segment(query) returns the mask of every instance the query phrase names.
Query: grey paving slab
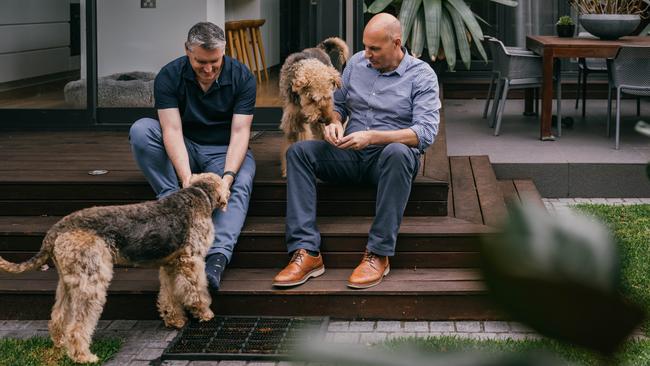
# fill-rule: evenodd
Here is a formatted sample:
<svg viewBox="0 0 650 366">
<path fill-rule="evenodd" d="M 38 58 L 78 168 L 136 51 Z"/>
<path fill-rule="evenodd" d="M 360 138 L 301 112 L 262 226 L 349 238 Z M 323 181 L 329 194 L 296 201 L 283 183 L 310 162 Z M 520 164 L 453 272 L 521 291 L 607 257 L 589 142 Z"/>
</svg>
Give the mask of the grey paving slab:
<svg viewBox="0 0 650 366">
<path fill-rule="evenodd" d="M 406 332 L 429 332 L 429 323 L 426 321 L 405 321 L 403 324 L 403 330 Z"/>
<path fill-rule="evenodd" d="M 349 324 L 349 331 L 364 332 L 368 332 L 374 330 L 375 326 L 375 322 L 373 321 L 351 321 Z"/>
<path fill-rule="evenodd" d="M 219 362 L 215 361 L 191 361 L 188 366 L 215 366 L 219 365 Z M 243 364 L 239 364 L 241 365 L 245 365 L 245 363 Z"/>
<path fill-rule="evenodd" d="M 362 344 L 366 344 L 366 345 L 378 343 L 385 341 L 387 338 L 387 333 L 381 332 L 374 332 L 372 333 L 361 333 L 359 341 Z"/>
<path fill-rule="evenodd" d="M 162 362 L 161 366 L 188 366 L 188 365 L 190 362 L 191 361 L 183 360 L 169 360 Z"/>
<path fill-rule="evenodd" d="M 133 358 L 136 360 L 153 360 L 161 356 L 164 350 L 163 348 L 144 348 Z"/>
<path fill-rule="evenodd" d="M 328 331 L 345 331 L 349 330 L 349 326 L 350 322 L 348 321 L 331 321 L 328 327 Z"/>
<path fill-rule="evenodd" d="M 454 322 L 450 321 L 433 321 L 429 322 L 429 327 L 431 332 L 453 332 L 455 331 Z"/>
<path fill-rule="evenodd" d="M 457 332 L 464 333 L 474 333 L 481 332 L 482 330 L 481 323 L 476 321 L 459 321 L 455 323 L 456 329 Z"/>
<path fill-rule="evenodd" d="M 376 326 L 376 330 L 378 331 L 385 332 L 397 332 L 402 331 L 402 325 L 401 321 L 378 321 Z"/>
<path fill-rule="evenodd" d="M 511 329 L 509 323 L 505 321 L 485 321 L 484 323 L 483 321 L 484 330 L 485 332 L 494 333 L 498 333 L 509 332 Z"/>
<path fill-rule="evenodd" d="M 137 321 L 135 320 L 115 320 L 105 329 L 112 330 L 129 330 L 133 328 L 137 323 Z"/>
</svg>

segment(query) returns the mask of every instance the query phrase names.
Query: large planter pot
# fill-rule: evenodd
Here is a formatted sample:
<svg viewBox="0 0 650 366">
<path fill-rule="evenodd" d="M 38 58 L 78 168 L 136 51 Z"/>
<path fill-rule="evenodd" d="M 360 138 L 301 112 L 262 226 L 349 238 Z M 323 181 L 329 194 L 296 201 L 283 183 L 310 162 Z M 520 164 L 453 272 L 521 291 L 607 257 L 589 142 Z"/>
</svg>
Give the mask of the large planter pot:
<svg viewBox="0 0 650 366">
<path fill-rule="evenodd" d="M 615 40 L 621 37 L 629 35 L 636 29 L 640 22 L 640 15 L 618 14 L 584 14 L 579 16 L 580 23 L 587 31 L 595 36 L 605 40 Z"/>
</svg>

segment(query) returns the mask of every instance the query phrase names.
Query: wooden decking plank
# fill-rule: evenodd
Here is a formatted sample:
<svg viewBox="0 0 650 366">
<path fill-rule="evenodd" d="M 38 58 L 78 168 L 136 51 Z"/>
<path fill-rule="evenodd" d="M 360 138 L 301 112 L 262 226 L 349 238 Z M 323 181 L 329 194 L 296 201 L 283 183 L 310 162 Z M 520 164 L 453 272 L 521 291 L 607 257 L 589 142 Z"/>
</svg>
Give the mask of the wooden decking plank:
<svg viewBox="0 0 650 366">
<path fill-rule="evenodd" d="M 514 180 L 513 183 L 516 188 L 521 201 L 526 203 L 533 204 L 545 209 L 545 205 L 544 204 L 541 196 L 532 180 Z"/>
<path fill-rule="evenodd" d="M 479 263 L 478 252 L 441 252 L 424 251 L 420 252 L 399 252 L 391 260 L 391 268 L 476 268 Z M 286 251 L 278 252 L 240 252 L 235 252 L 229 266 L 233 268 L 271 268 L 280 269 L 287 265 L 290 258 Z M 361 262 L 363 255 L 363 249 L 356 252 L 322 252 L 326 267 L 333 268 L 354 268 Z M 33 256 L 35 252 L 11 251 L 2 251 L 0 256 L 9 261 L 17 263 L 26 261 Z"/>
<path fill-rule="evenodd" d="M 451 183 L 453 191 L 454 211 L 455 217 L 476 223 L 483 223 L 477 192 L 469 157 L 463 157 L 453 156 L 449 158 L 451 175 Z"/>
<path fill-rule="evenodd" d="M 452 293 L 485 292 L 485 287 L 478 272 L 474 270 L 460 269 L 455 271 L 434 269 L 419 269 L 415 271 L 407 269 L 394 269 L 380 285 L 363 291 L 364 293 L 383 294 L 415 294 L 432 293 L 445 294 Z M 323 276 L 311 280 L 302 286 L 286 289 L 279 289 L 271 286 L 271 281 L 279 269 L 255 269 L 255 279 L 251 278 L 251 270 L 229 268 L 224 275 L 223 284 L 219 292 L 220 296 L 235 293 L 261 294 L 265 293 L 280 294 L 336 294 L 355 295 L 359 291 L 348 289 L 345 285 L 351 269 L 327 270 Z M 5 294 L 14 292 L 37 293 L 51 293 L 55 291 L 58 278 L 57 272 L 51 269 L 47 271 L 28 272 L 20 275 L 0 274 L 0 293 Z M 159 285 L 157 271 L 152 269 L 117 268 L 108 293 L 130 293 L 157 292 Z"/>
<path fill-rule="evenodd" d="M 509 179 L 504 180 L 500 180 L 498 183 L 501 191 L 504 197 L 505 203 L 518 203 L 520 202 L 518 193 L 514 184 L 513 180 Z"/>
<path fill-rule="evenodd" d="M 449 182 L 449 174 L 450 176 L 447 151 L 446 132 L 446 124 L 444 116 L 444 112 L 441 108 L 440 115 L 439 131 L 432 146 L 425 150 L 424 168 L 423 172 L 425 176 L 430 177 L 443 182 Z"/>
<path fill-rule="evenodd" d="M 486 156 L 471 156 L 470 160 L 475 180 L 482 216 L 485 224 L 491 226 L 497 226 L 501 224 L 506 217 L 507 211 L 504 200 L 495 175 L 488 157 Z"/>
</svg>

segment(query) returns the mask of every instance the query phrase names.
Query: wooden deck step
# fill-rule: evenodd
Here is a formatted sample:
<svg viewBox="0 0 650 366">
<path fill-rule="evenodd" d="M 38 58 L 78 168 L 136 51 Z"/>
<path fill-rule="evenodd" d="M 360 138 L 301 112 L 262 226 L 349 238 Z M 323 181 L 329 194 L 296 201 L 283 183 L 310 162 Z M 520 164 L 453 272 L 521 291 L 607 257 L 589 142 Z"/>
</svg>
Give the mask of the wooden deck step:
<svg viewBox="0 0 650 366">
<path fill-rule="evenodd" d="M 472 223 L 450 217 L 405 217 L 402 223 L 397 244 L 397 254 L 391 261 L 393 268 L 436 268 L 475 267 L 478 261 L 477 256 L 478 244 L 482 235 L 494 234 L 494 229 L 486 226 Z M 285 240 L 285 219 L 281 217 L 248 217 L 237 244 L 231 267 L 264 268 L 280 268 L 286 264 L 287 258 Z M 321 248 L 327 265 L 333 268 L 352 268 L 357 265 L 365 248 L 372 221 L 372 217 L 320 217 L 318 223 L 322 240 Z M 11 261 L 24 261 L 38 251 L 45 232 L 61 217 L 42 217 L 0 216 L 0 256 Z"/>
<path fill-rule="evenodd" d="M 542 200 L 542 198 L 533 181 L 529 179 L 516 179 L 512 180 L 501 180 L 498 182 L 499 188 L 506 202 L 511 203 L 518 203 L 525 202 L 529 204 L 534 204 L 545 209 L 545 206 Z"/>
<path fill-rule="evenodd" d="M 3 133 L 0 152 L 5 161 L 0 167 L 0 214 L 5 216 L 64 215 L 82 208 L 98 205 L 110 205 L 131 203 L 154 199 L 154 194 L 133 160 L 126 132 L 74 132 L 26 133 Z M 256 159 L 257 167 L 249 211 L 251 216 L 283 216 L 286 211 L 286 181 L 281 178 L 279 152 L 283 137 L 279 132 L 263 132 L 251 141 L 250 146 Z M 447 169 L 446 150 L 442 156 L 427 154 L 423 157 L 422 168 L 414 183 L 405 216 L 447 216 L 448 182 L 444 173 Z M 373 187 L 357 187 L 320 183 L 318 187 L 318 216 L 339 216 L 344 211 L 346 216 L 374 216 L 376 191 Z M 92 176 L 87 172 L 97 169 L 109 170 L 108 175 Z M 439 150 L 443 140 L 433 147 Z"/>
<path fill-rule="evenodd" d="M 351 290 L 345 285 L 350 269 L 327 269 L 324 275 L 296 288 L 277 290 L 270 285 L 277 269 L 228 269 L 225 273 L 221 290 L 213 298 L 213 308 L 217 314 L 240 315 L 306 316 L 326 314 L 333 317 L 348 319 L 417 319 L 440 320 L 467 319 L 496 319 L 500 316 L 486 296 L 486 290 L 479 273 L 473 269 L 394 269 L 379 286 L 364 290 Z M 44 272 L 30 272 L 18 275 L 0 274 L 1 319 L 48 319 L 53 302 L 57 279 L 57 271 L 49 270 Z M 157 270 L 149 269 L 116 269 L 103 315 L 103 319 L 154 319 L 158 317 L 155 305 L 158 288 Z"/>
</svg>

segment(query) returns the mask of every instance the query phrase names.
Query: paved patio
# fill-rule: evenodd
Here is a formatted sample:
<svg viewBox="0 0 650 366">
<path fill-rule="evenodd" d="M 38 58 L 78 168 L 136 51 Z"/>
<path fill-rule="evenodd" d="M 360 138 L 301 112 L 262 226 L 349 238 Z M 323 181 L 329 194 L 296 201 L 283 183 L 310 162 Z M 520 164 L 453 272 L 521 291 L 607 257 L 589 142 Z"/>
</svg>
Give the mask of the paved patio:
<svg viewBox="0 0 650 366">
<path fill-rule="evenodd" d="M 650 184 L 645 173 L 645 166 L 650 160 L 650 139 L 634 131 L 634 126 L 639 119 L 636 115 L 636 105 L 634 100 L 624 100 L 622 107 L 621 140 L 620 150 L 614 150 L 614 137 L 606 138 L 606 100 L 588 100 L 586 119 L 581 119 L 580 110 L 574 109 L 574 100 L 563 100 L 563 115 L 574 117 L 573 129 L 563 128 L 563 134 L 554 141 L 543 142 L 539 140 L 539 122 L 537 116 L 523 117 L 523 100 L 511 99 L 506 105 L 500 136 L 494 136 L 493 131 L 482 117 L 484 100 L 445 100 L 444 106 L 446 119 L 448 155 L 488 155 L 498 179 L 533 179 L 543 197 L 552 198 L 585 197 L 650 197 Z M 641 102 L 641 120 L 650 121 L 650 102 L 646 99 Z"/>
</svg>

